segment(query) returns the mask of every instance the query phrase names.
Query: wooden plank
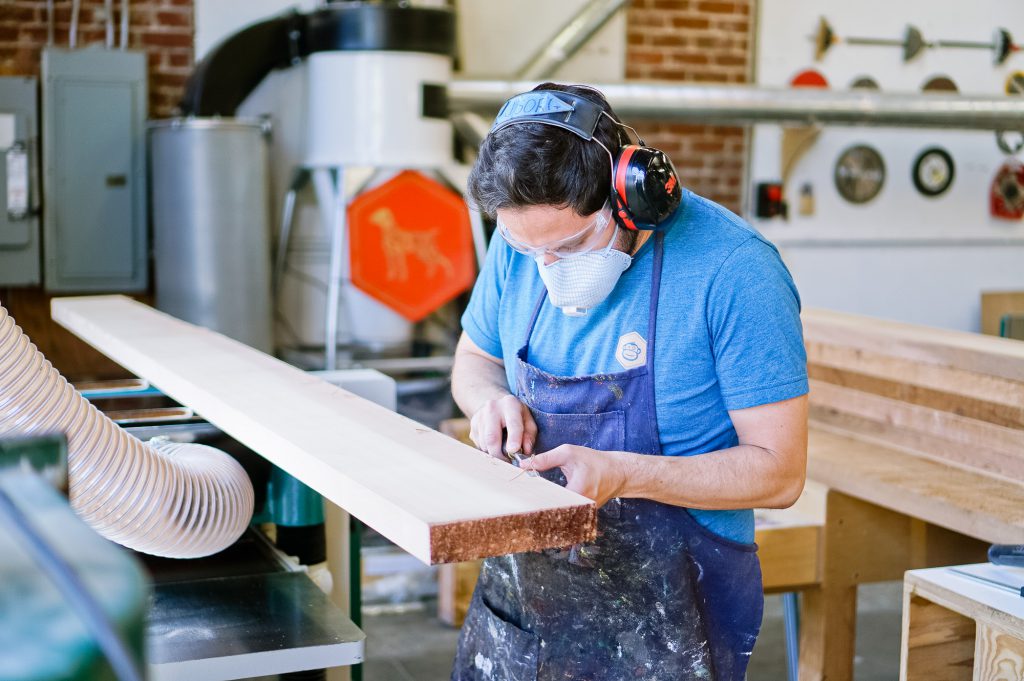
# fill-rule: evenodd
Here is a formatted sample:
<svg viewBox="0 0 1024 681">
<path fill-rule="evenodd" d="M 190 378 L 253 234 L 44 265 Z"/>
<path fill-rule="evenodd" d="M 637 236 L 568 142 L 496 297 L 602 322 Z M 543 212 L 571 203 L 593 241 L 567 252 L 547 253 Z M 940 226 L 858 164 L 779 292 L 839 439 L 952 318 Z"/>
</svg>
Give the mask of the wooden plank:
<svg viewBox="0 0 1024 681">
<path fill-rule="evenodd" d="M 1000 452 L 1024 457 L 1024 429 L 1007 428 L 946 411 L 912 404 L 812 379 L 810 398 L 811 402 L 873 420 L 883 421 L 896 427 L 918 432 L 929 433 L 968 446 L 983 445 Z"/>
<path fill-rule="evenodd" d="M 833 430 L 819 421 L 814 421 L 810 430 L 808 472 L 810 478 L 828 487 L 902 513 L 991 543 L 1024 544 L 1024 486 L 995 477 L 968 471 Z"/>
<path fill-rule="evenodd" d="M 794 505 L 785 509 L 755 509 L 755 540 L 759 547 L 758 555 L 761 562 L 764 593 L 776 593 L 803 589 L 819 583 L 821 578 L 820 548 L 822 527 L 824 523 L 826 488 L 809 480 L 804 491 Z"/>
<path fill-rule="evenodd" d="M 1004 315 L 1013 313 L 1018 314 L 1024 314 L 1024 291 L 1005 291 L 1001 292 L 981 292 L 981 333 L 990 335 L 999 336 L 1001 319 Z"/>
<path fill-rule="evenodd" d="M 994 627 L 979 622 L 977 629 L 977 636 L 974 657 L 974 672 L 973 681 L 1019 681 L 1024 678 L 1024 641 Z"/>
<path fill-rule="evenodd" d="M 1021 485 L 1021 479 L 1013 475 L 1003 474 L 1002 470 L 1015 469 L 1019 466 L 1012 457 L 981 446 L 964 446 L 930 434 L 901 429 L 886 423 L 838 411 L 818 405 L 810 408 L 809 415 L 813 423 L 832 432 L 844 434 L 867 443 L 872 443 L 884 448 L 902 452 L 968 471 L 998 478 L 1016 485 Z"/>
<path fill-rule="evenodd" d="M 426 563 L 441 563 L 572 544 L 594 538 L 597 515 L 592 501 L 540 478 L 522 475 L 518 469 L 233 340 L 183 322 L 119 295 L 53 300 L 52 313 L 55 320 L 135 374 L 139 375 L 308 485 Z"/>
<path fill-rule="evenodd" d="M 821 528 L 816 526 L 769 528 L 756 531 L 758 554 L 761 561 L 763 588 L 765 593 L 777 593 L 795 591 L 820 583 L 820 564 L 818 559 L 820 542 Z"/>
<path fill-rule="evenodd" d="M 908 588 L 904 594 L 903 630 L 901 646 L 900 681 L 971 681 L 974 662 L 975 644 L 975 621 L 916 595 Z"/>
<path fill-rule="evenodd" d="M 948 461 L 964 468 L 981 471 L 1024 483 L 1024 430 L 1012 429 L 942 411 L 890 399 L 811 379 L 810 397 L 812 418 L 840 427 L 856 435 L 894 447 L 904 448 L 936 460 Z"/>
<path fill-rule="evenodd" d="M 955 366 L 930 364 L 876 351 L 865 350 L 854 346 L 817 342 L 808 340 L 804 344 L 807 349 L 807 358 L 810 364 L 855 372 L 876 378 L 889 380 L 965 397 L 1017 407 L 1024 407 L 1024 382 L 970 371 Z"/>
<path fill-rule="evenodd" d="M 1024 382 L 1024 344 L 1019 341 L 885 320 L 864 316 L 817 309 L 805 309 L 802 315 L 805 341 L 850 347 L 892 357 L 941 366 L 954 366 L 967 371 Z"/>
<path fill-rule="evenodd" d="M 941 380 L 927 381 L 942 385 L 942 389 L 918 385 L 914 372 L 905 370 L 913 364 L 893 359 L 893 368 L 883 377 L 812 362 L 808 364 L 808 375 L 811 379 L 838 385 L 921 406 L 941 410 L 1011 428 L 1024 428 L 1024 384 L 971 373 L 971 377 L 945 376 L 936 376 Z M 980 393 L 986 397 L 980 399 L 971 395 Z M 868 369 L 884 373 L 874 367 L 868 367 Z M 851 362 L 851 366 L 860 366 Z"/>
</svg>

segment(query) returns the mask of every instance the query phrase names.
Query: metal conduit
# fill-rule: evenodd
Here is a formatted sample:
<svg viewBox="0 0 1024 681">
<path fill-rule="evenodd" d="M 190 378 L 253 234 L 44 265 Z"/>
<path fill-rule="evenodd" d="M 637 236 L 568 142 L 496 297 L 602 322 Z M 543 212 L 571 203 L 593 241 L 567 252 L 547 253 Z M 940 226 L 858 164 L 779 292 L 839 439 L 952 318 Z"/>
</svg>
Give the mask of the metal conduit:
<svg viewBox="0 0 1024 681">
<path fill-rule="evenodd" d="M 1024 98 L 966 96 L 935 93 L 905 94 L 858 91 L 839 92 L 826 90 L 765 88 L 746 86 L 697 86 L 660 83 L 599 83 L 591 85 L 604 93 L 619 115 L 628 120 L 647 119 L 662 121 L 711 123 L 729 125 L 759 123 L 819 124 L 1024 131 Z M 516 94 L 532 89 L 538 83 L 534 81 L 456 80 L 448 84 L 449 105 L 452 111 L 474 110 L 493 116 L 504 101 Z"/>
<path fill-rule="evenodd" d="M 571 18 L 569 22 L 528 61 L 515 75 L 520 79 L 537 79 L 550 77 L 614 16 L 629 0 L 591 0 L 582 10 Z"/>
</svg>

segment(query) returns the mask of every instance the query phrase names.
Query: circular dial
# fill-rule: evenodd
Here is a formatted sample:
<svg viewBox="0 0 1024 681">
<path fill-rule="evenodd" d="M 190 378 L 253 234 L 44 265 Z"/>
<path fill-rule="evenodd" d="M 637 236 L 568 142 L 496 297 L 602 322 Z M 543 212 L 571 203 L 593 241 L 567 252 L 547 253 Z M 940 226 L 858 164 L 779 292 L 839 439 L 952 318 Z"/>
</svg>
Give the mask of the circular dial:
<svg viewBox="0 0 1024 681">
<path fill-rule="evenodd" d="M 860 204 L 868 202 L 878 194 L 885 181 L 885 166 L 881 155 L 873 148 L 866 145 L 856 145 L 845 150 L 836 163 L 834 174 L 835 185 L 841 196 L 851 203 Z"/>
<path fill-rule="evenodd" d="M 921 152 L 916 159 L 913 170 L 913 182 L 918 191 L 927 196 L 937 196 L 945 192 L 952 184 L 955 172 L 953 160 L 949 153 L 942 148 L 932 147 Z"/>
</svg>

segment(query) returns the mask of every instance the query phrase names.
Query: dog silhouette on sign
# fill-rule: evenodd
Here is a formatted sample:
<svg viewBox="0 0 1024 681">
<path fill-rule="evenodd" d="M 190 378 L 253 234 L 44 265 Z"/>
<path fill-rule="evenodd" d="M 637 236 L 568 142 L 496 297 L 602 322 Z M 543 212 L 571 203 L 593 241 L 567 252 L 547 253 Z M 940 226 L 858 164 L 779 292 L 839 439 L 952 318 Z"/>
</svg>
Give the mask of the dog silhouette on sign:
<svg viewBox="0 0 1024 681">
<path fill-rule="evenodd" d="M 427 231 L 418 231 L 402 229 L 398 224 L 392 211 L 388 208 L 380 208 L 371 214 L 370 221 L 381 230 L 381 243 L 386 259 L 386 276 L 389 281 L 407 281 L 409 277 L 407 258 L 410 254 L 421 261 L 426 267 L 426 276 L 431 279 L 439 268 L 449 277 L 454 276 L 454 267 L 449 258 L 438 248 L 437 242 L 438 228 Z"/>
</svg>

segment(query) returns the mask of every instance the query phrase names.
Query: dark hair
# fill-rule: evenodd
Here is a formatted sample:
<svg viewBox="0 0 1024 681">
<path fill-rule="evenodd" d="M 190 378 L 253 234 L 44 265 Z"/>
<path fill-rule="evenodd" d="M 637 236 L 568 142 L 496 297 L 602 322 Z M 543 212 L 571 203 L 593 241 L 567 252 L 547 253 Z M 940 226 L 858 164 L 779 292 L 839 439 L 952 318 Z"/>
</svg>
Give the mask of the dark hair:
<svg viewBox="0 0 1024 681">
<path fill-rule="evenodd" d="M 468 194 L 481 213 L 493 217 L 497 209 L 543 205 L 570 207 L 582 217 L 598 211 L 610 196 L 611 170 L 608 154 L 599 144 L 581 138 L 572 132 L 546 124 L 533 122 L 510 125 L 488 135 L 480 147 L 479 154 L 468 178 Z M 544 83 L 533 89 L 564 91 L 600 103 L 614 121 L 619 121 L 604 96 L 599 91 L 584 86 Z M 605 115 L 601 117 L 594 135 L 614 155 L 626 140 L 621 129 Z"/>
</svg>

